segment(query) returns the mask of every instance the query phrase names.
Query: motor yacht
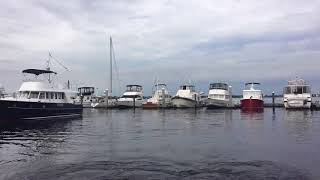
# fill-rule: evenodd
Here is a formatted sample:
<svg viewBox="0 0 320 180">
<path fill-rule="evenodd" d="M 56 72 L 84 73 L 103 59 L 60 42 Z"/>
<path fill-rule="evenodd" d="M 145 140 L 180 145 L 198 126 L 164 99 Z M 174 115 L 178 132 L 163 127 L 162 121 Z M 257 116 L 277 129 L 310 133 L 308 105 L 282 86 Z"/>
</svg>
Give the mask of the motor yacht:
<svg viewBox="0 0 320 180">
<path fill-rule="evenodd" d="M 152 109 L 163 108 L 167 108 L 171 106 L 171 97 L 167 89 L 167 88 L 166 84 L 158 83 L 156 83 L 154 89 L 155 87 L 154 93 L 153 91 L 153 96 L 146 101 L 142 106 L 145 109 Z"/>
<path fill-rule="evenodd" d="M 141 85 L 127 85 L 126 88 L 126 90 L 121 98 L 119 98 L 117 102 L 117 106 L 120 108 L 132 108 L 141 107 L 145 100 L 143 98 L 143 89 Z"/>
<path fill-rule="evenodd" d="M 288 85 L 284 88 L 283 99 L 284 105 L 286 109 L 310 109 L 312 100 L 311 89 L 310 85 L 308 85 L 306 81 L 302 79 L 297 79 L 289 81 L 288 80 Z"/>
<path fill-rule="evenodd" d="M 187 84 L 183 84 L 185 85 L 181 85 L 175 96 L 172 99 L 172 103 L 173 107 L 178 108 L 192 108 L 200 106 L 200 104 L 201 96 L 195 90 L 195 86 L 193 85 Z"/>
<path fill-rule="evenodd" d="M 240 101 L 240 106 L 242 110 L 259 110 L 263 109 L 264 105 L 263 97 L 263 93 L 262 90 L 256 89 L 255 87 L 260 85 L 260 83 L 250 82 L 245 84 L 246 88 L 247 89 L 243 90 L 243 97 Z"/>
<path fill-rule="evenodd" d="M 44 119 L 62 117 L 67 117 L 82 116 L 82 104 L 77 104 L 75 100 L 77 96 L 77 91 L 70 90 L 69 88 L 62 88 L 54 83 L 51 77 L 57 75 L 57 73 L 50 70 L 50 67 L 45 70 L 37 69 L 27 69 L 22 71 L 23 74 L 32 76 L 32 79 L 27 79 L 23 82 L 15 96 L 0 99 L 0 109 L 1 119 Z M 41 79 L 41 77 L 45 77 L 45 79 Z"/>
<path fill-rule="evenodd" d="M 211 83 L 210 86 L 208 96 L 206 103 L 206 107 L 209 109 L 222 108 L 231 108 L 233 107 L 232 96 L 232 90 L 231 86 L 227 86 L 229 85 L 225 83 Z"/>
</svg>

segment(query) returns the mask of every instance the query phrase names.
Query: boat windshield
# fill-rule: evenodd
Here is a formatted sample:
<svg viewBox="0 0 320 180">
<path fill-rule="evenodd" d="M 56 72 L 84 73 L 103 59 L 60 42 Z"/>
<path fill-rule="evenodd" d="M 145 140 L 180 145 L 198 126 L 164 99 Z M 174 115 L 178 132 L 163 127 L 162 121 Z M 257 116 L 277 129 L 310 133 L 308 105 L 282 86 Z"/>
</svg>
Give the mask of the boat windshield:
<svg viewBox="0 0 320 180">
<path fill-rule="evenodd" d="M 166 88 L 167 87 L 166 84 L 156 84 L 155 87 L 159 89 Z"/>
<path fill-rule="evenodd" d="M 246 85 L 245 83 L 246 89 L 253 90 L 256 88 L 254 87 L 260 86 L 260 83 L 250 82 L 251 83 L 246 83 Z"/>
<path fill-rule="evenodd" d="M 181 91 L 182 90 L 186 90 L 195 91 L 195 86 L 191 85 L 184 85 L 180 86 Z"/>
<path fill-rule="evenodd" d="M 300 94 L 307 93 L 311 93 L 311 89 L 310 86 L 288 86 L 284 88 L 284 94 Z"/>
<path fill-rule="evenodd" d="M 212 83 L 214 84 L 210 84 L 210 89 L 216 89 L 227 90 L 228 89 L 228 85 L 224 83 Z"/>
<path fill-rule="evenodd" d="M 142 86 L 138 85 L 127 85 L 127 87 L 126 91 L 129 92 L 138 92 L 142 91 Z"/>
</svg>

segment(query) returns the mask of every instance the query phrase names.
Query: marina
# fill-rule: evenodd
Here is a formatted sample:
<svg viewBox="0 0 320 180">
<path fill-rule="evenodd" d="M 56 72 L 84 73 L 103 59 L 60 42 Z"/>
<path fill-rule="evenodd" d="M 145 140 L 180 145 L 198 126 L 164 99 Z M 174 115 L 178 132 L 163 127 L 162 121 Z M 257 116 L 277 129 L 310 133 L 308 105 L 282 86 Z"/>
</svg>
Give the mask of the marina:
<svg viewBox="0 0 320 180">
<path fill-rule="evenodd" d="M 173 1 L 159 0 L 155 1 L 133 0 L 105 1 L 101 0 L 87 1 L 83 0 L 67 1 L 16 1 L 2 0 L 0 6 L 0 180 L 186 180 L 320 180 L 320 80 L 319 76 L 320 56 L 320 35 L 319 30 L 320 0 L 304 1 L 283 1 L 271 0 L 251 1 L 183 0 Z"/>
</svg>

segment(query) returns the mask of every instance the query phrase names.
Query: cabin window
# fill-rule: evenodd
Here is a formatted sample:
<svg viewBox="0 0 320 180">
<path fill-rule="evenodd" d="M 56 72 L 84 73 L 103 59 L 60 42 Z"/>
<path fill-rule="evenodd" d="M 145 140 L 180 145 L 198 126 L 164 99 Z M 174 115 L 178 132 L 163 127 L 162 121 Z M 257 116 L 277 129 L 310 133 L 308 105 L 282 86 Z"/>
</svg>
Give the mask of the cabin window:
<svg viewBox="0 0 320 180">
<path fill-rule="evenodd" d="M 39 99 L 45 99 L 45 93 L 44 92 L 40 92 L 39 95 Z"/>
<path fill-rule="evenodd" d="M 39 94 L 39 92 L 30 92 L 29 98 L 33 99 L 37 99 Z"/>
<path fill-rule="evenodd" d="M 29 92 L 27 91 L 22 91 L 24 92 L 20 92 L 20 97 L 24 98 L 28 98 L 29 94 Z"/>
<path fill-rule="evenodd" d="M 302 94 L 303 90 L 304 89 L 300 86 L 298 86 L 294 88 L 293 91 L 294 94 Z"/>
<path fill-rule="evenodd" d="M 310 92 L 310 87 L 308 86 L 304 86 L 303 89 L 303 93 L 310 93 L 311 91 Z"/>
<path fill-rule="evenodd" d="M 55 99 L 59 98 L 57 97 L 57 93 L 54 93 L 54 99 Z"/>
<path fill-rule="evenodd" d="M 62 93 L 62 99 L 65 99 L 65 95 L 66 94 Z"/>
<path fill-rule="evenodd" d="M 49 92 L 47 92 L 45 93 L 46 97 L 44 98 L 49 99 L 50 97 L 49 96 Z"/>
<path fill-rule="evenodd" d="M 291 88 L 289 87 L 285 87 L 284 90 L 284 94 L 291 94 Z"/>
<path fill-rule="evenodd" d="M 58 92 L 60 93 L 56 93 L 58 94 L 58 99 L 62 99 L 62 93 Z"/>
</svg>

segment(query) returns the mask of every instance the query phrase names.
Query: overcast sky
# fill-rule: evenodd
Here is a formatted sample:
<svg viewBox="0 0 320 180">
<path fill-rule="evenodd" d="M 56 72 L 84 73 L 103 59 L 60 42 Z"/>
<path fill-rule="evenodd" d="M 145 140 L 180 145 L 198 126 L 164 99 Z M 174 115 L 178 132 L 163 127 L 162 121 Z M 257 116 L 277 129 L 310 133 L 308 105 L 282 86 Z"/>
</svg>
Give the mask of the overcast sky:
<svg viewBox="0 0 320 180">
<path fill-rule="evenodd" d="M 101 89 L 108 88 L 109 60 L 109 36 L 113 37 L 121 88 L 127 84 L 140 84 L 144 86 L 146 95 L 150 94 L 152 85 L 156 77 L 168 85 L 173 95 L 179 85 L 185 82 L 192 81 L 202 91 L 207 92 L 209 82 L 226 82 L 233 86 L 235 94 L 239 94 L 245 81 L 257 81 L 262 83 L 265 93 L 271 93 L 273 89 L 280 94 L 287 81 L 298 76 L 307 80 L 313 85 L 313 91 L 320 91 L 320 0 L 314 0 L 219 0 L 174 0 L 168 1 L 154 0 L 66 0 L 39 1 L 33 0 L 2 0 L 0 4 L 0 83 L 4 85 L 9 92 L 18 89 L 23 78 L 20 74 L 21 70 L 27 68 L 44 68 L 49 52 L 71 70 L 67 72 L 56 63 L 51 67 L 60 73 L 59 81 L 66 82 L 69 78 L 74 85 L 91 85 Z M 118 82 L 114 87 L 119 87 Z"/>
</svg>

